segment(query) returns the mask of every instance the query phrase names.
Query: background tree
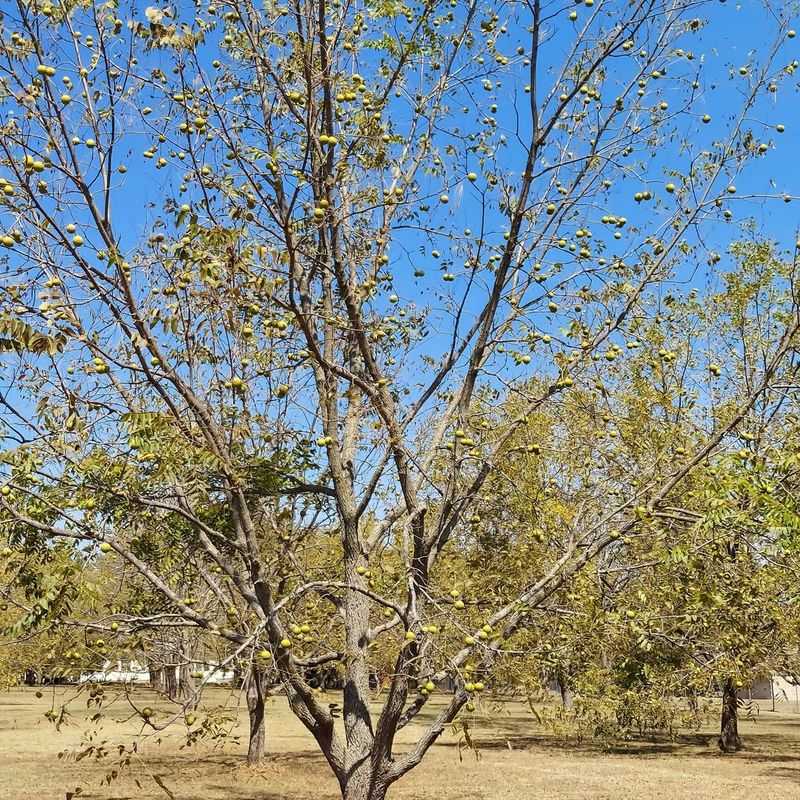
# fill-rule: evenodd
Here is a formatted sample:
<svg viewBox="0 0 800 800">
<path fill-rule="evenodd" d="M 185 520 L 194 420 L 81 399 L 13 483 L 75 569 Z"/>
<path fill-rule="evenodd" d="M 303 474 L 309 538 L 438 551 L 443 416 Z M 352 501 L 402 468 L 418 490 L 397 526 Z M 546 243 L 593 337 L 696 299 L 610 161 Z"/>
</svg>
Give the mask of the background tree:
<svg viewBox="0 0 800 800">
<path fill-rule="evenodd" d="M 644 514 L 637 535 L 620 536 L 577 581 L 573 581 L 540 610 L 529 637 L 528 657 L 507 675 L 507 682 L 537 687 L 556 677 L 563 688 L 577 688 L 582 700 L 578 715 L 590 727 L 608 733 L 607 711 L 616 716 L 615 733 L 625 733 L 631 726 L 672 728 L 680 716 L 672 698 L 723 689 L 721 745 L 725 751 L 739 749 L 736 727 L 737 688 L 775 672 L 793 673 L 798 646 L 796 625 L 785 611 L 793 605 L 796 591 L 793 542 L 797 528 L 793 500 L 783 489 L 787 459 L 791 461 L 794 411 L 790 396 L 796 367 L 789 361 L 785 383 L 762 397 L 715 454 L 697 466 L 652 516 Z M 590 520 L 605 515 L 610 502 L 636 504 L 714 429 L 726 423 L 738 397 L 745 395 L 753 365 L 762 362 L 774 323 L 790 307 L 794 261 L 781 261 L 768 244 L 749 242 L 731 248 L 739 267 L 718 277 L 719 290 L 701 307 L 693 293 L 669 296 L 662 321 L 643 330 L 633 356 L 621 361 L 598 395 L 575 394 L 553 414 L 537 414 L 513 444 L 528 454 L 525 463 L 510 462 L 496 471 L 478 522 L 479 532 L 491 521 L 491 535 L 468 540 L 472 560 L 487 566 L 479 596 L 504 582 L 513 585 L 521 568 L 559 556 Z M 697 342 L 705 349 L 712 341 L 714 366 L 702 383 L 697 380 Z M 663 348 L 678 329 L 691 332 L 675 352 Z"/>
<path fill-rule="evenodd" d="M 54 683 L 77 678 L 83 668 L 96 669 L 115 652 L 113 643 L 103 638 L 98 628 L 83 624 L 85 620 L 97 621 L 102 605 L 102 597 L 111 582 L 107 573 L 84 560 L 78 559 L 70 547 L 60 542 L 49 548 L 41 539 L 13 535 L 0 553 L 0 670 L 2 685 L 10 687 L 23 681 L 31 685 Z"/>
</svg>

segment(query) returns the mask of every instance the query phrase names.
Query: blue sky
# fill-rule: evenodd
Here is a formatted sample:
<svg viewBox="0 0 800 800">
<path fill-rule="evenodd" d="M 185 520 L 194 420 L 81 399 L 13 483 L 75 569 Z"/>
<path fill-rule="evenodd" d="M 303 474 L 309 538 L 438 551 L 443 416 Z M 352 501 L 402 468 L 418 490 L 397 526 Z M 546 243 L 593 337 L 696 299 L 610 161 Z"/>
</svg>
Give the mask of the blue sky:
<svg viewBox="0 0 800 800">
<path fill-rule="evenodd" d="M 630 233 L 637 227 L 646 232 L 670 217 L 675 200 L 663 190 L 673 170 L 685 173 L 690 156 L 720 140 L 732 125 L 757 63 L 764 59 L 777 30 L 789 30 L 792 18 L 778 19 L 765 3 L 727 3 L 698 4 L 697 14 L 708 21 L 700 31 L 675 44 L 694 52 L 695 60 L 670 63 L 669 74 L 657 84 L 650 80 L 647 90 L 654 103 L 664 99 L 669 105 L 665 118 L 679 109 L 688 87 L 673 89 L 677 74 L 689 79 L 697 71 L 699 84 L 689 111 L 674 122 L 678 135 L 633 153 L 629 162 L 642 161 L 640 176 L 618 174 L 599 205 L 589 203 L 559 229 L 571 241 L 576 228 L 591 227 L 595 242 L 606 240 L 609 258 L 639 244 L 644 233 Z M 798 202 L 760 199 L 762 194 L 800 196 L 796 155 L 800 125 L 796 76 L 787 74 L 774 92 L 761 99 L 743 127 L 769 146 L 766 154 L 752 161 L 736 179 L 737 194 L 724 202 L 735 213 L 732 222 L 711 222 L 703 228 L 703 246 L 679 266 L 675 276 L 685 288 L 715 283 L 717 274 L 731 265 L 724 255 L 731 241 L 754 233 L 740 224 L 752 222 L 754 232 L 791 250 L 796 237 Z M 429 229 L 441 228 L 434 235 L 404 227 L 395 232 L 390 250 L 395 292 L 401 304 L 430 305 L 429 326 L 445 333 L 431 335 L 416 353 L 438 356 L 447 345 L 447 315 L 442 290 L 462 291 L 471 273 L 463 267 L 464 229 L 478 233 L 482 214 L 479 196 L 488 187 L 476 155 L 460 153 L 451 161 L 445 160 L 444 175 L 420 178 L 419 196 L 428 195 L 431 212 L 424 221 Z M 442 154 L 457 128 L 468 135 L 480 129 L 484 115 L 496 119 L 495 133 L 487 141 L 493 147 L 503 135 L 507 145 L 497 148 L 497 172 L 519 174 L 525 148 L 514 138 L 517 126 L 522 143 L 530 129 L 528 97 L 523 88 L 530 78 L 515 48 L 528 46 L 527 17 L 514 15 L 512 6 L 497 7 L 507 33 L 498 39 L 498 49 L 513 60 L 500 85 L 485 93 L 474 61 L 470 89 L 456 89 L 451 97 L 451 110 L 438 127 L 435 140 Z M 134 114 L 116 154 L 128 167 L 113 201 L 115 227 L 125 250 L 134 249 L 161 213 L 165 196 L 196 205 L 201 195 L 193 186 L 182 196 L 176 190 L 186 166 L 170 155 L 168 143 L 158 152 L 170 161 L 164 170 L 154 170 L 154 161 L 140 156 L 153 139 L 143 134 L 145 122 Z M 549 5 L 539 73 L 543 94 L 549 89 L 548 79 L 574 41 L 578 29 L 595 10 L 611 21 L 625 4 L 607 0 L 589 8 L 583 4 Z M 648 47 L 647 39 L 636 41 L 632 53 L 615 57 L 602 93 L 605 103 L 636 67 L 636 51 Z M 403 96 L 391 100 L 387 114 L 400 141 L 392 147 L 397 155 L 411 124 L 409 97 L 414 91 L 412 75 Z M 493 198 L 483 218 L 488 247 L 500 248 L 506 223 Z M 379 86 L 376 57 L 366 48 L 348 68 L 363 73 L 371 88 Z M 619 243 L 598 220 L 603 213 L 626 216 L 629 222 Z M 800 38 L 784 38 L 774 64 L 784 66 L 800 55 Z M 565 317 L 540 311 L 534 319 L 542 332 L 557 334 Z M 218 48 L 218 34 L 213 34 L 201 52 L 200 61 L 210 72 L 212 58 L 228 59 Z M 173 56 L 157 52 L 141 56 L 142 73 L 159 64 L 169 74 Z M 164 98 L 144 92 L 136 100 L 139 110 L 147 103 L 155 109 L 151 119 L 158 120 Z M 421 364 L 416 358 L 397 368 L 401 378 L 413 384 Z M 64 73 L 77 82 L 74 60 L 63 49 L 58 78 Z M 466 303 L 467 317 L 479 307 L 485 294 L 475 289 Z M 554 198 L 535 183 L 531 200 L 543 204 Z M 387 291 L 374 303 L 376 312 L 392 313 Z M 705 266 L 707 251 L 718 251 L 724 257 L 713 270 Z M 549 252 L 544 262 L 545 269 L 555 261 L 570 262 L 570 254 Z M 634 192 L 651 190 L 654 200 L 639 204 L 633 200 Z M 509 377 L 535 373 L 536 362 L 526 369 L 509 367 Z M 443 283 L 439 275 L 447 269 L 454 273 L 453 283 Z M 787 16 L 794 6 L 783 2 L 774 9 Z M 471 168 L 480 174 L 474 185 L 464 178 Z M 139 2 L 135 17 L 143 20 L 146 3 Z M 455 23 L 463 19 L 464 5 L 455 8 Z M 193 6 L 181 2 L 180 13 L 187 17 Z M 7 103 L 6 113 L 19 114 L 16 104 Z M 167 231 L 173 234 L 172 215 L 166 213 Z M 383 23 L 373 20 L 371 29 L 377 36 Z M 414 268 L 425 269 L 425 278 L 415 279 Z M 437 200 L 443 192 L 450 198 L 446 205 Z M 84 222 L 79 211 L 71 212 L 78 223 Z M 574 23 L 568 17 L 573 8 L 579 17 Z M 706 112 L 712 119 L 707 125 L 701 119 Z M 79 128 L 78 103 L 73 120 Z M 441 259 L 433 258 L 433 249 L 441 251 Z M 740 76 L 739 67 L 746 67 L 750 73 Z M 0 221 L 10 218 L 0 209 Z M 477 285 L 489 277 L 482 272 Z"/>
</svg>

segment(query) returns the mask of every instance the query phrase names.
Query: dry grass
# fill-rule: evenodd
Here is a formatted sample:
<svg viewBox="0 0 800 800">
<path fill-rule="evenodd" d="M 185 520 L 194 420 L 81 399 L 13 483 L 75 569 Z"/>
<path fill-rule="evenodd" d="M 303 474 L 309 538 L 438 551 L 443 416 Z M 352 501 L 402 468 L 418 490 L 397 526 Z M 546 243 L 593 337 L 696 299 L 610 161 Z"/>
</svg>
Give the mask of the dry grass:
<svg viewBox="0 0 800 800">
<path fill-rule="evenodd" d="M 393 800 L 520 800 L 534 797 L 552 800 L 739 800 L 800 798 L 800 716 L 787 711 L 770 713 L 765 704 L 756 720 L 741 722 L 748 749 L 734 757 L 717 754 L 711 729 L 675 742 L 641 742 L 605 751 L 597 745 L 571 745 L 548 735 L 521 705 L 508 703 L 496 718 L 478 721 L 474 733 L 481 754 L 459 750 L 457 738 L 448 732 L 420 767 L 397 784 L 390 793 Z M 131 717 L 130 708 L 122 698 L 109 702 L 100 728 L 88 720 L 84 696 L 72 704 L 76 714 L 58 733 L 43 715 L 53 701 L 74 694 L 74 689 L 57 688 L 36 699 L 33 689 L 0 694 L 0 798 L 11 800 L 62 800 L 79 785 L 82 798 L 164 800 L 169 795 L 156 784 L 155 775 L 178 800 L 336 800 L 337 787 L 311 740 L 278 697 L 272 700 L 269 721 L 268 760 L 263 768 L 254 771 L 243 765 L 244 742 L 232 742 L 216 748 L 208 741 L 181 750 L 187 739 L 178 726 L 141 742 L 138 758 L 110 785 L 100 785 L 104 777 L 114 766 L 113 760 L 57 758 L 59 751 L 77 752 L 88 730 L 96 729 L 95 745 L 105 741 L 109 748 L 132 741 L 140 727 Z M 218 689 L 207 696 L 204 709 L 225 703 L 239 714 L 238 734 L 246 735 L 245 715 L 238 699 Z M 137 690 L 136 703 L 154 705 L 161 716 L 170 708 L 143 690 Z M 400 741 L 408 741 L 411 730 Z"/>
</svg>

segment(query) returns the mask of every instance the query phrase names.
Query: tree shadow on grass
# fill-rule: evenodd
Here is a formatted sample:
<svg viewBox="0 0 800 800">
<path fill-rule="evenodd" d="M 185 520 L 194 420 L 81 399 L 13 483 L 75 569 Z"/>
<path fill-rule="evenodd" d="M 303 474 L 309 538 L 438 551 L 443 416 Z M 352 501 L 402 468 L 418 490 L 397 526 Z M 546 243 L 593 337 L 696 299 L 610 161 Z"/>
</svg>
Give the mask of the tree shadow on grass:
<svg viewBox="0 0 800 800">
<path fill-rule="evenodd" d="M 593 756 L 618 756 L 638 758 L 652 758 L 675 756 L 692 759 L 727 758 L 756 763 L 800 763 L 800 740 L 788 740 L 785 736 L 755 729 L 743 733 L 744 748 L 735 755 L 722 754 L 717 747 L 717 734 L 712 732 L 681 733 L 673 737 L 661 733 L 645 734 L 628 741 L 608 741 L 588 738 L 578 739 L 542 731 L 530 733 L 531 720 L 493 719 L 493 730 L 485 734 L 476 727 L 471 730 L 471 738 L 479 750 L 524 750 L 555 751 Z M 459 746 L 458 741 L 441 741 L 440 746 L 455 748 Z"/>
<path fill-rule="evenodd" d="M 195 751 L 184 751 L 180 754 L 155 752 L 144 755 L 143 769 L 134 767 L 124 777 L 138 780 L 143 787 L 145 797 L 167 798 L 164 789 L 154 789 L 152 775 L 158 775 L 177 800 L 340 800 L 338 791 L 316 790 L 310 793 L 307 786 L 298 788 L 293 785 L 289 791 L 278 788 L 280 780 L 290 774 L 293 766 L 308 773 L 328 767 L 323 756 L 307 751 L 287 752 L 268 754 L 260 765 L 252 767 L 247 764 L 245 754 L 218 753 L 199 753 Z M 89 800 L 109 800 L 106 795 L 95 794 L 87 785 L 79 797 Z M 191 795 L 184 793 L 190 784 L 194 790 Z M 122 797 L 117 800 L 136 800 Z"/>
<path fill-rule="evenodd" d="M 800 784 L 800 769 L 792 768 L 780 767 L 773 770 L 769 770 L 767 774 L 768 774 L 770 778 L 776 778 L 788 780 Z"/>
<path fill-rule="evenodd" d="M 716 737 L 698 734 L 690 744 L 685 737 L 680 737 L 680 741 L 664 740 L 666 741 L 637 740 L 629 742 L 603 742 L 598 740 L 584 739 L 580 740 L 543 733 L 529 735 L 511 734 L 484 738 L 472 732 L 471 739 L 480 750 L 507 750 L 516 751 L 528 749 L 549 750 L 590 755 L 617 755 L 640 756 L 675 755 L 701 755 L 685 748 L 689 747 L 709 748 Z M 443 741 L 440 746 L 457 747 L 459 742 Z"/>
<path fill-rule="evenodd" d="M 305 794 L 293 793 L 287 795 L 285 791 L 263 790 L 239 784 L 216 784 L 203 788 L 207 791 L 220 793 L 209 795 L 213 797 L 224 797 L 233 800 L 290 800 L 335 800 L 339 800 L 340 795 L 324 793 Z"/>
<path fill-rule="evenodd" d="M 775 719 L 770 716 L 768 716 L 764 713 L 760 719 L 760 720 L 771 727 L 783 727 L 796 728 L 800 737 L 800 716 L 795 719 Z"/>
<path fill-rule="evenodd" d="M 148 753 L 144 758 L 149 767 L 157 769 L 176 768 L 215 768 L 248 770 L 255 774 L 261 769 L 268 770 L 270 766 L 297 765 L 308 766 L 327 765 L 323 755 L 309 750 L 267 753 L 263 761 L 259 766 L 249 767 L 246 762 L 246 755 L 242 753 L 198 753 L 191 750 L 185 750 L 178 757 L 173 753 L 162 754 L 155 752 Z"/>
</svg>

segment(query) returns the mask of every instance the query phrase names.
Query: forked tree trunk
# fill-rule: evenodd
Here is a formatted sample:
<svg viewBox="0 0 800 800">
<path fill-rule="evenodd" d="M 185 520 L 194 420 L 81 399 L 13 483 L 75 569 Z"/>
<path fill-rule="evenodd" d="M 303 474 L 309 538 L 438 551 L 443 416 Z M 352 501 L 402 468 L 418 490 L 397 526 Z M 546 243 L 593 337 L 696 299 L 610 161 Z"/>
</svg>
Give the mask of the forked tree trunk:
<svg viewBox="0 0 800 800">
<path fill-rule="evenodd" d="M 729 678 L 724 684 L 722 701 L 721 732 L 718 742 L 721 752 L 732 753 L 742 748 L 742 742 L 738 732 L 738 695 L 733 680 Z"/>
<path fill-rule="evenodd" d="M 249 739 L 247 761 L 248 765 L 257 765 L 263 761 L 265 753 L 266 727 L 266 677 L 263 670 L 254 665 L 246 679 L 246 696 L 249 718 Z"/>
</svg>

